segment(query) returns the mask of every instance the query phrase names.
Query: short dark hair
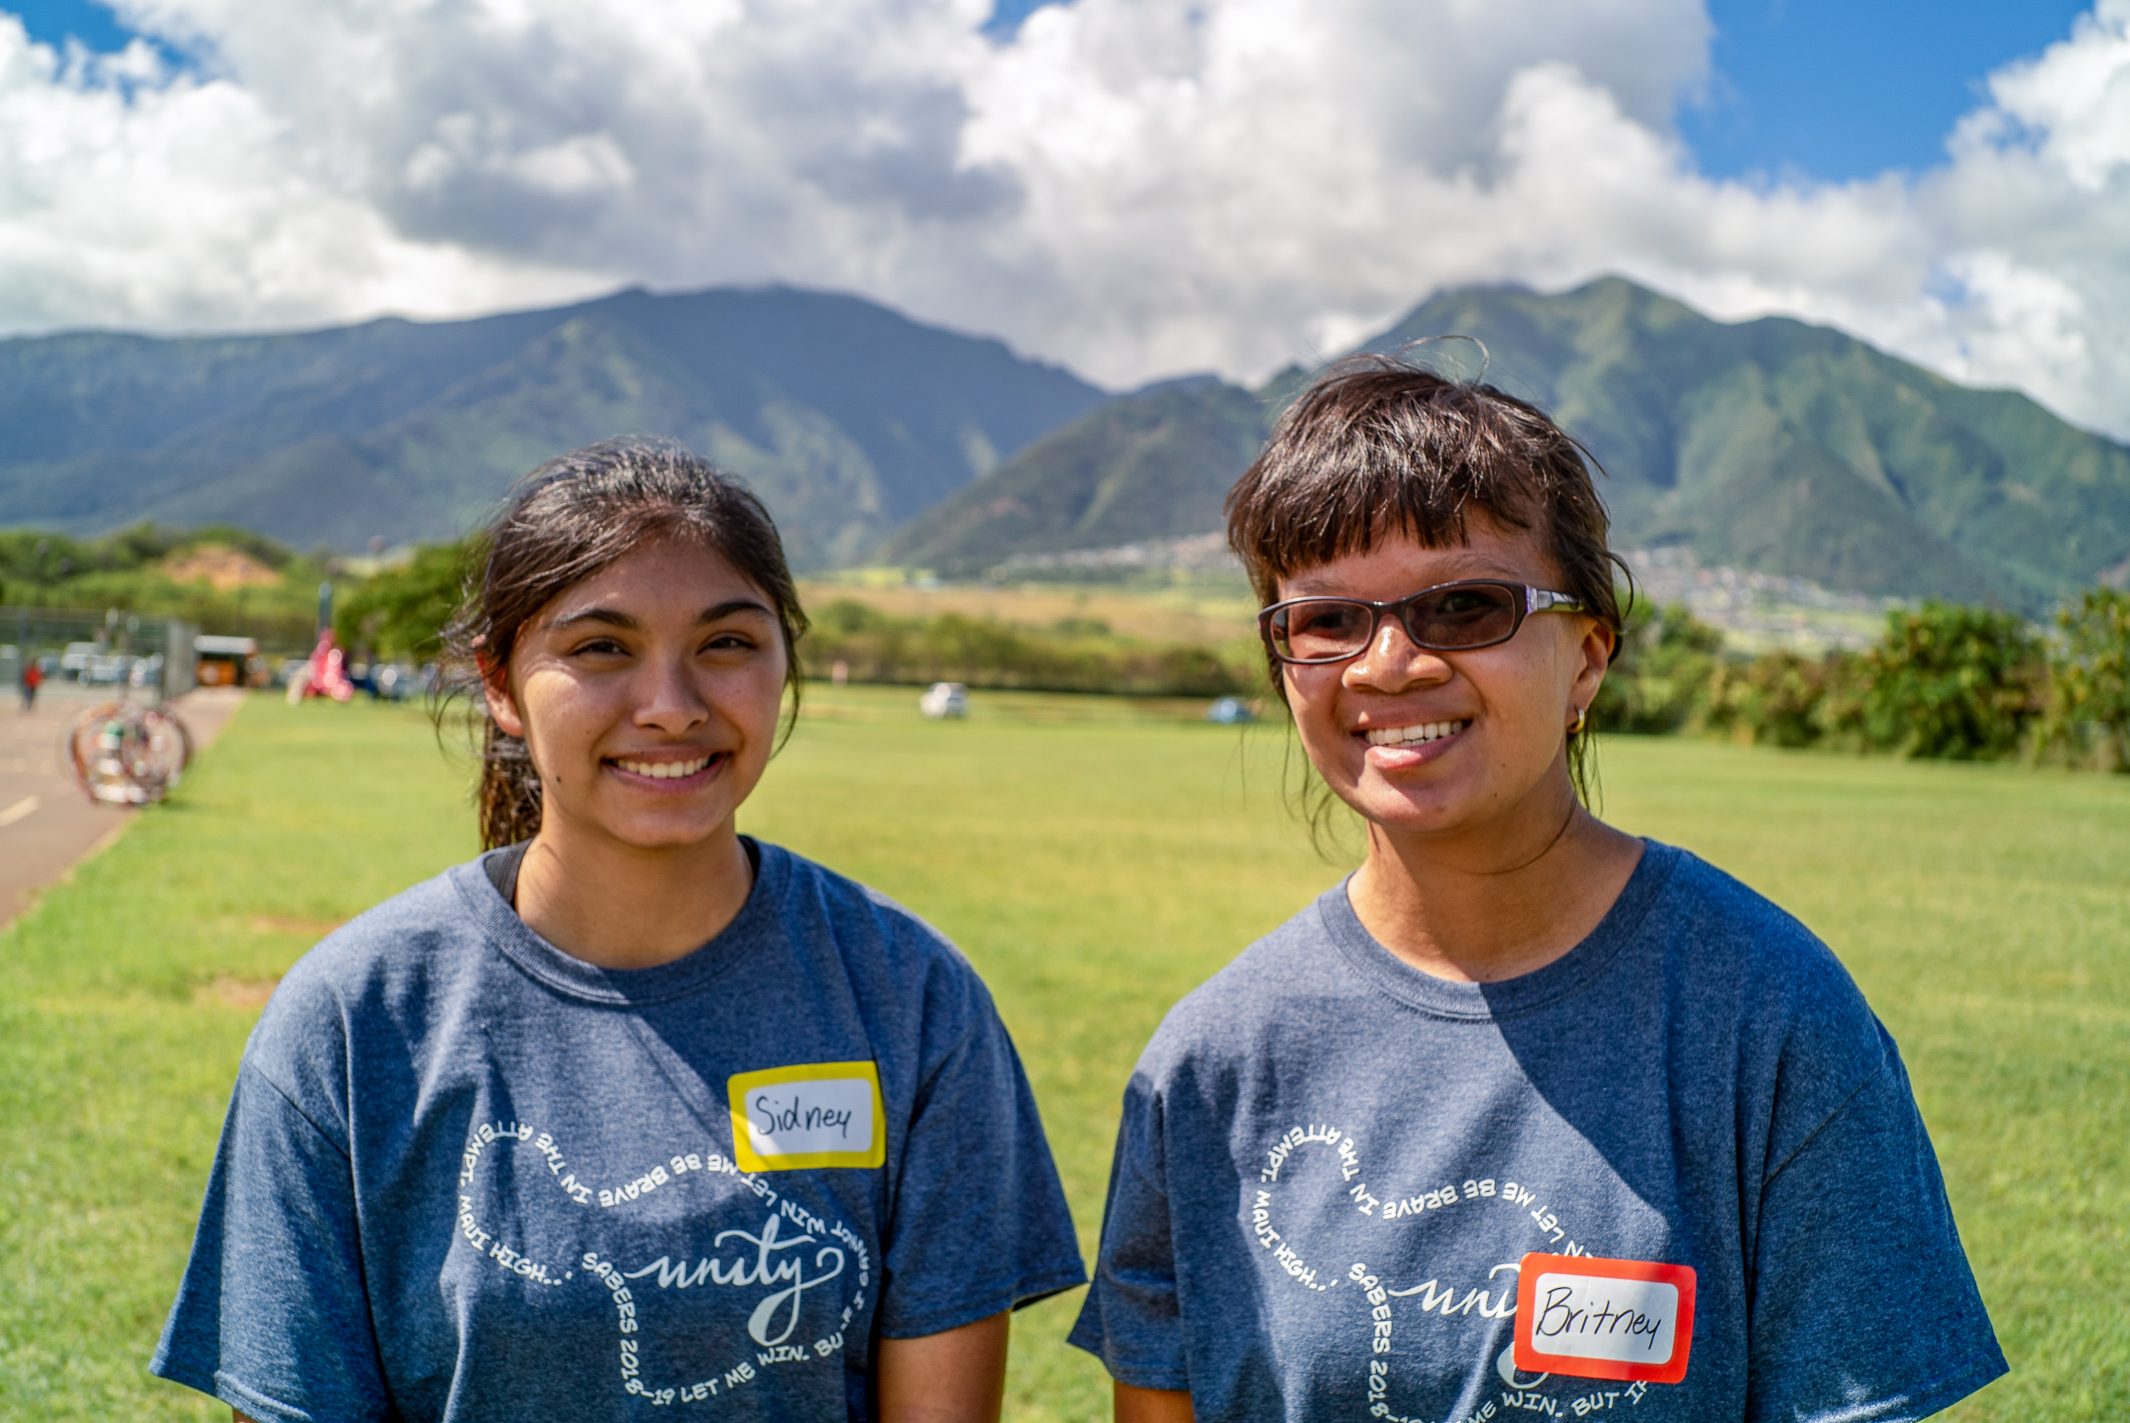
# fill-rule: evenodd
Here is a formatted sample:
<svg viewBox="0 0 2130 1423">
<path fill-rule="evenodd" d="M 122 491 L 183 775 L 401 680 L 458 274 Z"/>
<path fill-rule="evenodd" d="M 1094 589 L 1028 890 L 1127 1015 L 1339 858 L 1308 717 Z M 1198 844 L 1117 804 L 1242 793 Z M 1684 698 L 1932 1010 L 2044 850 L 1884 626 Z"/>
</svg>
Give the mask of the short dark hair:
<svg viewBox="0 0 2130 1423">
<path fill-rule="evenodd" d="M 482 769 L 476 796 L 484 849 L 513 844 L 538 831 L 541 807 L 540 785 L 525 744 L 494 724 L 484 696 L 487 679 L 504 675 L 524 624 L 556 595 L 609 566 L 642 543 L 662 537 L 688 538 L 723 557 L 773 603 L 787 655 L 787 684 L 791 697 L 784 735 L 796 717 L 801 683 L 797 644 L 808 625 L 774 523 L 762 503 L 739 481 L 673 441 L 627 436 L 589 446 L 549 460 L 525 476 L 475 543 L 473 571 L 461 606 L 444 631 L 446 681 L 438 717 L 462 694 L 479 738 Z"/>
<path fill-rule="evenodd" d="M 1576 597 L 1619 640 L 1624 617 L 1613 573 L 1627 568 L 1608 546 L 1609 518 L 1590 473 L 1597 460 L 1538 407 L 1482 382 L 1451 378 L 1395 355 L 1369 354 L 1341 360 L 1313 382 L 1280 416 L 1262 452 L 1229 492 L 1225 504 L 1228 538 L 1261 604 L 1276 602 L 1281 579 L 1347 555 L 1367 551 L 1388 535 L 1405 534 L 1432 548 L 1464 542 L 1467 518 L 1475 511 L 1513 528 L 1533 529 L 1560 573 L 1561 591 Z M 1585 785 L 1582 735 L 1569 734 L 1570 763 L 1579 789 Z M 1267 652 L 1273 690 L 1285 699 L 1280 666 Z"/>
</svg>

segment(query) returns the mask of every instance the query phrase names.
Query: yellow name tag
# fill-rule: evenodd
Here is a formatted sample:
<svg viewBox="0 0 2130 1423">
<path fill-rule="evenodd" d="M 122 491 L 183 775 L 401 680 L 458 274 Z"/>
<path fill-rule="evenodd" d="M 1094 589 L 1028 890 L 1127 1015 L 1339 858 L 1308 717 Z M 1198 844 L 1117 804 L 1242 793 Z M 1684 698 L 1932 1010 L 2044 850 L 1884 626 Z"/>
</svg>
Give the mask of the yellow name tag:
<svg viewBox="0 0 2130 1423">
<path fill-rule="evenodd" d="M 885 1125 L 876 1064 L 872 1060 L 794 1065 L 734 1075 L 728 1079 L 728 1099 L 733 1128 L 734 1158 L 741 1169 L 752 1172 L 821 1168 L 876 1168 L 885 1160 Z"/>
</svg>

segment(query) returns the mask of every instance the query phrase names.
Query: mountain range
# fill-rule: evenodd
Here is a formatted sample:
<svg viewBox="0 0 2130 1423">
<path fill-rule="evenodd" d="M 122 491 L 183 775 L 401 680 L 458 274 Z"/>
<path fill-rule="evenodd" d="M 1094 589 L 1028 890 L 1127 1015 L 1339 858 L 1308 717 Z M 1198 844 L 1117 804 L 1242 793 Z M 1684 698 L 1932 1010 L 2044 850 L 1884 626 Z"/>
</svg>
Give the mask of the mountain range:
<svg viewBox="0 0 2130 1423">
<path fill-rule="evenodd" d="M 298 545 L 340 548 L 453 536 L 494 506 L 512 477 L 558 451 L 626 430 L 673 435 L 750 480 L 776 513 L 796 563 L 815 568 L 872 560 L 971 575 L 1014 559 L 1199 534 L 1219 528 L 1221 498 L 1306 374 L 1293 368 L 1254 388 L 1201 376 L 1111 396 L 1062 369 L 1020 358 L 999 342 L 927 327 L 855 297 L 771 288 L 660 295 L 634 290 L 575 306 L 456 322 L 379 321 L 309 334 L 174 338 L 98 333 L 0 340 L 0 522 L 94 532 L 128 522 L 239 522 Z M 1545 407 L 1600 461 L 1617 547 L 1688 548 L 1701 563 L 1804 577 L 1836 590 L 1991 602 L 2035 611 L 2093 581 L 2130 582 L 2130 448 L 2066 424 L 2020 394 L 1964 388 L 1832 330 L 1780 318 L 1724 324 L 1616 277 L 1556 295 L 1509 287 L 1462 288 L 1434 296 L 1358 349 L 1389 352 L 1452 333 L 1475 340 L 1416 348 Z"/>
<path fill-rule="evenodd" d="M 1701 564 L 1799 576 L 1838 590 L 1905 597 L 1935 596 L 2042 611 L 2067 592 L 2100 581 L 2130 583 L 2130 448 L 2062 422 L 2021 394 L 1965 388 L 1826 328 L 1778 318 L 1726 325 L 1619 278 L 1606 278 L 1557 296 L 1508 287 L 1463 288 L 1431 298 L 1358 350 L 1408 353 L 1485 379 L 1546 409 L 1598 459 L 1616 548 L 1690 548 Z M 1220 498 L 1306 375 L 1290 368 L 1254 390 L 1208 378 L 1153 387 L 1110 402 L 1045 437 L 889 538 L 889 558 L 967 574 L 1003 558 L 1115 543 L 1125 522 L 1138 539 L 1187 535 L 1218 527 Z"/>
<path fill-rule="evenodd" d="M 552 455 L 621 432 L 675 437 L 749 480 L 777 515 L 796 563 L 819 566 L 847 561 L 1042 434 L 1094 407 L 1105 393 L 1063 369 L 1018 358 L 1001 343 L 927 327 L 855 297 L 776 288 L 661 295 L 635 290 L 571 307 L 455 322 L 380 321 L 305 334 L 165 339 L 102 332 L 0 341 L 0 521 L 88 533 L 145 519 L 171 525 L 237 522 L 296 545 L 342 549 L 455 537 L 495 507 L 512 479 Z"/>
</svg>

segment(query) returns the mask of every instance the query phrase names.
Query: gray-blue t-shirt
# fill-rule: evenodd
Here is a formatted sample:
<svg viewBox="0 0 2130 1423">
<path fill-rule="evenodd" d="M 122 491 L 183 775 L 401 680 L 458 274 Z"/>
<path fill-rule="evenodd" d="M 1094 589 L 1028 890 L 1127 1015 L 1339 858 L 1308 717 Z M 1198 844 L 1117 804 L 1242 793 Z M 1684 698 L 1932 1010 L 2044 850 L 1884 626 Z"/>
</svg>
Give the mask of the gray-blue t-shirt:
<svg viewBox="0 0 2130 1423">
<path fill-rule="evenodd" d="M 1128 1084 L 1095 1280 L 1071 1338 L 1128 1384 L 1191 1391 L 1198 1417 L 1219 1420 L 1370 1418 L 1419 1423 L 1542 1417 L 1664 1420 L 1887 1420 L 1920 1418 L 1977 1389 L 2006 1369 L 1958 1239 L 1937 1165 L 1894 1045 L 1834 956 L 1792 918 L 1687 852 L 1651 843 L 1621 896 L 1588 940 L 1540 971 L 1497 984 L 1456 984 L 1415 971 L 1372 940 L 1338 885 L 1175 1007 Z M 1639 1268 L 1669 1295 L 1637 1294 L 1584 1256 Z M 1518 1356 L 1517 1325 L 1527 1309 L 1538 1354 Z M 1683 1363 L 1684 1376 L 1666 1383 L 1643 1360 Z"/>
<path fill-rule="evenodd" d="M 699 951 L 650 970 L 605 971 L 560 952 L 526 928 L 503 893 L 511 851 L 459 867 L 354 920 L 307 955 L 282 982 L 247 1045 L 188 1267 L 152 1369 L 264 1421 L 642 1419 L 664 1406 L 686 1417 L 863 1418 L 876 1340 L 943 1332 L 1083 1280 L 1069 1214 L 1021 1067 L 985 989 L 963 957 L 924 924 L 865 888 L 769 844 L 757 846 L 757 880 L 736 920 Z"/>
</svg>

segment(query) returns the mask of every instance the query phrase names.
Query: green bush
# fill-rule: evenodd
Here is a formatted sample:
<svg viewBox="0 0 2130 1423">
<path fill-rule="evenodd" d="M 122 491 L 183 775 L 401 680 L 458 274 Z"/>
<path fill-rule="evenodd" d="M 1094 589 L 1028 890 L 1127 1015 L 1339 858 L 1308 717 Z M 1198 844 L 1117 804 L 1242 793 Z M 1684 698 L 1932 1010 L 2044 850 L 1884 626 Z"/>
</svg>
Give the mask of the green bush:
<svg viewBox="0 0 2130 1423">
<path fill-rule="evenodd" d="M 1717 720 L 1751 743 L 1797 748 L 1813 745 L 1822 735 L 1820 712 L 1827 684 L 1827 661 L 1780 649 L 1739 664 L 1720 664 L 1711 698 L 1718 709 Z"/>
<path fill-rule="evenodd" d="M 1890 613 L 1885 635 L 1868 655 L 1870 681 L 1863 700 L 1864 733 L 1872 744 L 1911 756 L 1956 759 L 1994 759 L 2014 755 L 2041 708 L 2046 671 L 2040 641 L 2024 620 L 2012 613 L 1931 602 L 1918 609 Z"/>
<path fill-rule="evenodd" d="M 2048 698 L 2039 733 L 2040 749 L 2052 758 L 2119 772 L 2130 772 L 2130 592 L 2097 587 L 2059 611 L 2048 659 Z"/>
<path fill-rule="evenodd" d="M 1652 734 L 1676 732 L 1701 723 L 1707 716 L 1713 680 L 1720 662 L 1722 633 L 1694 619 L 1682 605 L 1653 607 L 1643 602 L 1629 606 L 1620 647 L 1591 712 L 1600 729 Z"/>
<path fill-rule="evenodd" d="M 424 661 L 436 658 L 441 650 L 441 630 L 457 608 L 472 566 L 474 545 L 469 541 L 419 547 L 406 564 L 383 570 L 353 586 L 335 610 L 335 635 L 344 647 L 380 658 Z"/>
<path fill-rule="evenodd" d="M 1873 663 L 1867 654 L 1840 650 L 1829 653 L 1823 660 L 1820 697 L 1813 716 L 1821 745 L 1859 752 L 1874 749 L 1867 730 L 1866 705 L 1873 677 Z"/>
</svg>

